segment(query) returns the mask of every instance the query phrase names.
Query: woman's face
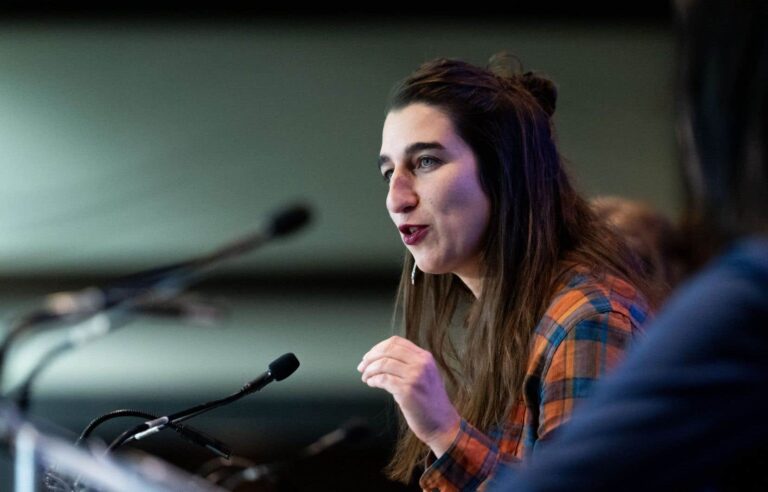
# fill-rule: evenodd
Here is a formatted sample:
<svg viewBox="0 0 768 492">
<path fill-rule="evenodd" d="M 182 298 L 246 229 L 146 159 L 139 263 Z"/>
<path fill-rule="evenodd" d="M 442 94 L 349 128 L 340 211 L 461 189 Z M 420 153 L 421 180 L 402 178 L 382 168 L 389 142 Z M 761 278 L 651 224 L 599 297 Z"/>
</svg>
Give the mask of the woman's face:
<svg viewBox="0 0 768 492">
<path fill-rule="evenodd" d="M 420 270 L 434 274 L 454 273 L 460 277 L 476 295 L 480 292 L 471 284 L 480 282 L 480 260 L 484 237 L 490 218 L 490 203 L 480 184 L 476 155 L 456 132 L 449 117 L 436 107 L 420 103 L 415 103 L 401 109 L 391 111 L 385 119 L 379 163 L 381 172 L 389 184 L 386 206 L 406 246 L 413 255 Z"/>
</svg>

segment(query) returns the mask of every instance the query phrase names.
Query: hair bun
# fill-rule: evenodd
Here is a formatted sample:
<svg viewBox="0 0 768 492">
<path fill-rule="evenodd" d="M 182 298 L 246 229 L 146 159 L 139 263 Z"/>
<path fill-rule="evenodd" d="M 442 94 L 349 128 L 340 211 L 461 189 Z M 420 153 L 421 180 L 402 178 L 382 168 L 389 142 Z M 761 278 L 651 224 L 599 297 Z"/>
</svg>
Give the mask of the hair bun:
<svg viewBox="0 0 768 492">
<path fill-rule="evenodd" d="M 556 107 L 557 93 L 557 89 L 554 83 L 549 79 L 531 72 L 526 72 L 522 77 L 522 84 L 534 97 L 545 112 L 550 116 L 554 114 Z"/>
</svg>

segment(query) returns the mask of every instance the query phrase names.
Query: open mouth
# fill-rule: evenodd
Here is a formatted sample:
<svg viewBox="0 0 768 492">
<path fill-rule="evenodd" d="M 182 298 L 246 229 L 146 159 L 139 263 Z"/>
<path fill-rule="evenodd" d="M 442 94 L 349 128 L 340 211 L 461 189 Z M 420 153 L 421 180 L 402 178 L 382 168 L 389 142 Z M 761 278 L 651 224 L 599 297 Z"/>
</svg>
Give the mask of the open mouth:
<svg viewBox="0 0 768 492">
<path fill-rule="evenodd" d="M 414 245 L 421 241 L 427 234 L 429 230 L 429 226 L 423 225 L 417 225 L 405 224 L 398 228 L 401 233 L 403 241 L 406 245 Z"/>
</svg>

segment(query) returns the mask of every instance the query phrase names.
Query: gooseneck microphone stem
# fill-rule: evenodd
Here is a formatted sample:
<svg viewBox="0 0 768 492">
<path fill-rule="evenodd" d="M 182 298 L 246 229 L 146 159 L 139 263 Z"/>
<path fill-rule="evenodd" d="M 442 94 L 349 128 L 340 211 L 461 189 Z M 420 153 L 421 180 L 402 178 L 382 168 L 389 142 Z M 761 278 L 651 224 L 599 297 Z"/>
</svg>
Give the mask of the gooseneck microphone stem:
<svg viewBox="0 0 768 492">
<path fill-rule="evenodd" d="M 2 394 L 2 383 L 4 364 L 10 346 L 22 335 L 41 325 L 56 321 L 64 323 L 79 323 L 99 313 L 116 310 L 130 313 L 136 305 L 149 299 L 166 300 L 173 298 L 189 286 L 218 267 L 221 263 L 251 251 L 272 239 L 289 234 L 302 227 L 308 222 L 310 215 L 307 207 L 298 205 L 283 209 L 272 217 L 265 228 L 228 244 L 209 253 L 190 260 L 137 273 L 123 278 L 103 288 L 92 287 L 76 292 L 61 293 L 50 296 L 46 307 L 24 315 L 12 323 L 0 344 L 0 394 Z"/>
<path fill-rule="evenodd" d="M 192 427 L 178 424 L 169 424 L 170 427 L 186 440 L 192 443 L 206 448 L 215 454 L 220 457 L 227 458 L 231 457 L 231 451 L 225 444 L 210 436 Z M 134 417 L 146 419 L 157 419 L 157 416 L 143 411 L 128 409 L 120 409 L 101 416 L 91 421 L 78 438 L 75 444 L 76 446 L 81 444 L 88 439 L 92 432 L 100 425 L 115 418 L 128 417 Z"/>
<path fill-rule="evenodd" d="M 156 418 L 138 425 L 123 433 L 110 444 L 108 451 L 112 451 L 118 448 L 130 440 L 139 440 L 162 430 L 167 426 L 175 426 L 183 421 L 219 407 L 233 402 L 251 393 L 253 391 L 245 391 L 241 390 L 227 397 L 202 404 L 193 407 L 167 416 Z"/>
<path fill-rule="evenodd" d="M 198 405 L 189 409 L 166 416 L 153 418 L 153 420 L 147 421 L 132 428 L 124 432 L 109 445 L 108 452 L 118 448 L 130 440 L 139 440 L 149 436 L 162 430 L 168 426 L 172 427 L 178 425 L 183 421 L 208 411 L 233 402 L 245 396 L 250 393 L 241 390 L 227 397 L 217 400 Z"/>
<path fill-rule="evenodd" d="M 138 440 L 158 432 L 168 426 L 172 426 L 203 413 L 238 400 L 261 389 L 268 384 L 274 381 L 281 381 L 291 375 L 299 366 L 299 362 L 293 353 L 286 353 L 269 364 L 269 369 L 257 378 L 247 383 L 238 391 L 226 397 L 197 405 L 187 409 L 142 423 L 124 432 L 109 445 L 107 452 L 111 452 L 131 440 Z"/>
<path fill-rule="evenodd" d="M 33 384 L 39 375 L 54 361 L 62 354 L 70 350 L 72 346 L 68 340 L 60 343 L 49 350 L 39 361 L 26 377 L 19 387 L 19 389 L 14 391 L 16 394 L 15 398 L 17 406 L 20 412 L 25 413 L 28 411 L 31 399 L 31 392 Z"/>
<path fill-rule="evenodd" d="M 113 311 L 109 316 L 97 315 L 85 321 L 81 325 L 69 328 L 69 336 L 48 350 L 44 355 L 39 358 L 37 363 L 15 390 L 10 391 L 21 413 L 26 413 L 30 406 L 32 390 L 34 383 L 41 373 L 63 354 L 129 322 L 130 316 L 120 316 L 121 311 Z M 136 313 L 155 315 L 153 314 L 177 316 L 181 315 L 193 321 L 201 319 L 207 323 L 211 323 L 215 316 L 220 316 L 212 305 L 199 303 L 195 304 L 188 301 L 184 304 L 179 304 L 181 298 L 175 298 L 176 304 L 156 302 L 142 303 L 137 305 Z"/>
<path fill-rule="evenodd" d="M 11 345 L 24 333 L 33 327 L 53 321 L 62 319 L 61 317 L 48 312 L 34 312 L 23 316 L 11 323 L 7 332 L 0 343 L 0 396 L 2 396 L 3 371 L 5 364 L 5 359 Z"/>
</svg>

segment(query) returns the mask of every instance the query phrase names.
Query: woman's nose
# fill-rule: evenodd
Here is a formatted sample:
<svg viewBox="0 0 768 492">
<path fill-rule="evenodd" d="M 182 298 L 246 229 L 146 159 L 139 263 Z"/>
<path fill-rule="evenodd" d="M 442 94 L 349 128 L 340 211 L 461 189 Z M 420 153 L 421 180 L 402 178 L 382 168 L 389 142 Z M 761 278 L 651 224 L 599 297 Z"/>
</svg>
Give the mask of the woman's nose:
<svg viewBox="0 0 768 492">
<path fill-rule="evenodd" d="M 413 177 L 405 173 L 397 171 L 391 175 L 389 190 L 387 195 L 386 204 L 388 210 L 390 214 L 407 213 L 414 209 L 418 203 L 418 196 L 413 187 Z"/>
</svg>

